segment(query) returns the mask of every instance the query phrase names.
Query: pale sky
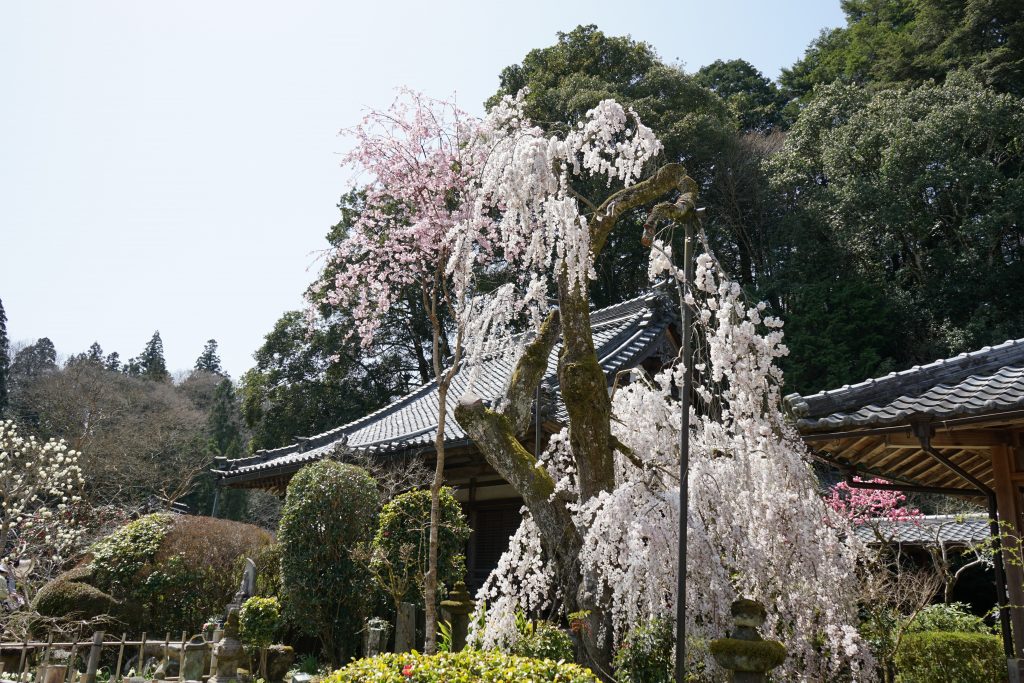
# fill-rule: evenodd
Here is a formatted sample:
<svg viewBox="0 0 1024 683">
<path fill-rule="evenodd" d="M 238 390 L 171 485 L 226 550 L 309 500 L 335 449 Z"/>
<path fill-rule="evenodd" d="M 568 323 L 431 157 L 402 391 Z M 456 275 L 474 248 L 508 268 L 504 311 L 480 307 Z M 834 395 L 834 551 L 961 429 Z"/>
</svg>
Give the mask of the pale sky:
<svg viewBox="0 0 1024 683">
<path fill-rule="evenodd" d="M 665 61 L 680 62 L 691 72 L 717 59 L 745 58 L 771 78 L 795 61 L 822 28 L 844 25 L 838 0 L 603 1 L 529 0 L 501 3 L 425 0 L 402 2 L 183 0 L 1 0 L 0 5 L 0 296 L 7 311 L 9 337 L 18 342 L 49 336 L 62 354 L 77 353 L 96 341 L 125 358 L 138 354 L 155 329 L 162 333 L 169 369 L 189 369 L 208 338 L 218 339 L 224 366 L 236 378 L 253 364 L 251 356 L 282 312 L 302 306 L 301 293 L 316 274 L 315 257 L 337 216 L 336 203 L 352 174 L 338 165 L 347 144 L 337 131 L 358 121 L 366 108 L 386 107 L 402 84 L 436 97 L 456 96 L 463 109 L 480 114 L 483 100 L 496 90 L 500 70 L 579 24 L 596 23 L 604 32 L 650 42 Z"/>
</svg>

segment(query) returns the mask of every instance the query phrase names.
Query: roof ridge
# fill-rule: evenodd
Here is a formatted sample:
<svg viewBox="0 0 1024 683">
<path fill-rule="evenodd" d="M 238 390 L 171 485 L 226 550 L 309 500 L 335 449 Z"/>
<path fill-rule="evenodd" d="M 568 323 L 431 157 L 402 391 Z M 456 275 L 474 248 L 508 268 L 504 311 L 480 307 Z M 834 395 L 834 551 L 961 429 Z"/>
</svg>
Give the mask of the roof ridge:
<svg viewBox="0 0 1024 683">
<path fill-rule="evenodd" d="M 805 396 L 795 393 L 784 396 L 785 404 L 796 417 L 804 418 L 844 411 L 853 406 L 860 406 L 872 400 L 882 401 L 910 392 L 919 393 L 947 382 L 960 382 L 974 374 L 993 373 L 1007 367 L 1015 367 L 1017 363 L 1024 364 L 1024 338 L 1008 340 L 1000 344 L 984 346 L 980 349 L 890 373 L 886 375 Z"/>
</svg>

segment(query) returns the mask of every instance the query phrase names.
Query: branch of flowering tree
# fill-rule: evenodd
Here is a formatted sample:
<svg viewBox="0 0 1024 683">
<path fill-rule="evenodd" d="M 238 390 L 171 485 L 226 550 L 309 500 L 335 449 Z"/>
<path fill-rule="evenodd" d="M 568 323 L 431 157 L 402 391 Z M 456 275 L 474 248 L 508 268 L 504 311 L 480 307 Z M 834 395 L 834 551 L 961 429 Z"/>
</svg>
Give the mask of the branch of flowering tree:
<svg viewBox="0 0 1024 683">
<path fill-rule="evenodd" d="M 633 185 L 623 188 L 602 202 L 595 213 L 595 219 L 591 232 L 592 252 L 595 258 L 599 255 L 610 233 L 617 221 L 625 212 L 649 203 L 678 188 L 683 193 L 690 191 L 691 180 L 683 166 L 677 163 L 671 163 L 663 166 L 648 178 Z"/>
</svg>

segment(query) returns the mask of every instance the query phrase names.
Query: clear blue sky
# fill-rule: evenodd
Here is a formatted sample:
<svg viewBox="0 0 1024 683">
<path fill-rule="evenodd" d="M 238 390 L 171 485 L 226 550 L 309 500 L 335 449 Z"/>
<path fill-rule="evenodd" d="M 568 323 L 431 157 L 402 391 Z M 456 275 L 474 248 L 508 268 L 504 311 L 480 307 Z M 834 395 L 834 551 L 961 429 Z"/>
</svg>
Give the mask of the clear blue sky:
<svg viewBox="0 0 1024 683">
<path fill-rule="evenodd" d="M 0 5 L 0 298 L 7 309 L 9 336 L 17 342 L 48 335 L 64 355 L 84 350 L 95 340 L 125 358 L 138 354 L 154 330 L 160 329 L 171 370 L 189 369 L 208 338 L 217 338 L 226 369 L 236 378 L 252 364 L 251 356 L 282 311 L 301 307 L 301 294 L 316 272 L 315 259 L 350 175 L 337 164 L 347 144 L 337 131 L 356 122 L 366 107 L 386 107 L 401 84 L 441 98 L 455 93 L 462 107 L 478 114 L 504 66 L 520 61 L 529 49 L 553 44 L 556 33 L 585 23 L 652 43 L 662 57 L 692 71 L 716 59 L 745 58 L 772 78 L 798 58 L 820 29 L 844 24 L 838 0 L 606 2 L 602 0 L 520 0 L 502 3 L 421 0 L 417 2 L 154 0 L 23 0 Z"/>
</svg>

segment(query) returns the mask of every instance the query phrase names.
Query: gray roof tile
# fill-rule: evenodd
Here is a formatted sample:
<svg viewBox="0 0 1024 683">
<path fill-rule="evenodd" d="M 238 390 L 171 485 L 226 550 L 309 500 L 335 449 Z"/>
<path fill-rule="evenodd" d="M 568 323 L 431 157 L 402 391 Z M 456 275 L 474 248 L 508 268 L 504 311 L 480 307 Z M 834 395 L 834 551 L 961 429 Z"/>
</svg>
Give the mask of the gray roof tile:
<svg viewBox="0 0 1024 683">
<path fill-rule="evenodd" d="M 274 470 L 317 460 L 340 448 L 371 453 L 382 453 L 432 447 L 438 422 L 439 397 L 435 383 L 428 383 L 383 408 L 353 422 L 303 440 L 298 443 L 228 462 L 227 468 L 216 473 L 225 479 L 266 470 L 268 475 Z M 591 312 L 591 324 L 595 351 L 609 379 L 621 369 L 635 365 L 653 350 L 662 334 L 675 317 L 674 309 L 662 294 L 656 292 Z M 458 400 L 469 389 L 471 375 L 477 375 L 472 390 L 489 403 L 499 399 L 514 367 L 516 347 L 511 344 L 509 352 L 493 355 L 482 362 L 476 373 L 460 371 L 455 377 L 448 394 L 448 417 L 444 437 L 449 444 L 464 441 L 467 437 L 452 415 Z M 563 424 L 567 419 L 564 405 L 557 390 L 557 360 L 561 345 L 556 345 L 549 357 L 547 371 L 542 384 L 553 392 L 556 400 L 550 416 Z"/>
<path fill-rule="evenodd" d="M 852 385 L 807 396 L 792 394 L 785 398 L 787 407 L 796 420 L 797 429 L 805 433 L 899 424 L 919 416 L 942 419 L 1014 409 L 1024 407 L 1024 339 L 1018 339 L 957 356 Z"/>
<path fill-rule="evenodd" d="M 887 542 L 913 545 L 934 546 L 940 543 L 957 545 L 978 544 L 985 542 L 990 536 L 988 516 L 981 514 L 969 515 L 930 515 L 914 519 L 895 521 L 880 519 L 856 526 L 854 532 L 861 541 L 868 543 L 879 543 L 879 535 Z"/>
</svg>

